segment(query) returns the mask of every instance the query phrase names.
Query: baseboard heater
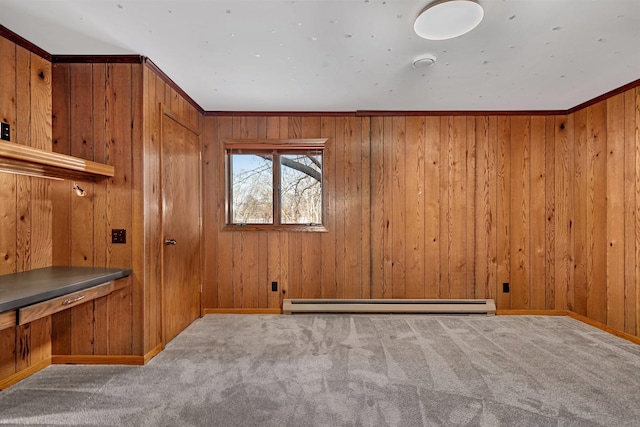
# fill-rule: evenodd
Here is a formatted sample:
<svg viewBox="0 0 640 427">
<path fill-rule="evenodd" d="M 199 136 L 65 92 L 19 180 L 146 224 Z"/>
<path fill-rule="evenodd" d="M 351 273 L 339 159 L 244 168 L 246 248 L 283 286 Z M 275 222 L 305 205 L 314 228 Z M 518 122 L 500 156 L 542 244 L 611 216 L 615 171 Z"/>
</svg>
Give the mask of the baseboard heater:
<svg viewBox="0 0 640 427">
<path fill-rule="evenodd" d="M 494 300 L 490 299 L 284 299 L 283 304 L 283 314 L 308 313 L 404 313 L 427 314 L 482 314 L 490 316 L 495 315 L 496 308 Z"/>
</svg>

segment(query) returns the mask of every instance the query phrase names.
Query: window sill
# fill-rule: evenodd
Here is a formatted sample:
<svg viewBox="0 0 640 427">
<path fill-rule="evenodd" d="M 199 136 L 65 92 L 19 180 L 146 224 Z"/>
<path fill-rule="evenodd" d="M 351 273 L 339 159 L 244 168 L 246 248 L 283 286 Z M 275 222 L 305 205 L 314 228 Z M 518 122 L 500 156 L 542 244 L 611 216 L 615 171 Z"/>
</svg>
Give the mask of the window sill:
<svg viewBox="0 0 640 427">
<path fill-rule="evenodd" d="M 281 225 L 259 224 L 248 224 L 244 225 L 228 224 L 223 227 L 222 231 L 268 231 L 291 232 L 328 232 L 328 229 L 323 225 L 303 225 L 291 224 Z"/>
</svg>

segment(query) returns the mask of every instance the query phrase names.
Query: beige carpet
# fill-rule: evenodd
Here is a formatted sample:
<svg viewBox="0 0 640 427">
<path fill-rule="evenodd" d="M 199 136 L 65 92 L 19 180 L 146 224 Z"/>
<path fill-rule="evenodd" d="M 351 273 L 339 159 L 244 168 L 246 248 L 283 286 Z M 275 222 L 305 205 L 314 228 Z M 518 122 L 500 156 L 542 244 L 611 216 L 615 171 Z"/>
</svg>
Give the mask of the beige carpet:
<svg viewBox="0 0 640 427">
<path fill-rule="evenodd" d="M 195 322 L 168 345 L 165 350 L 144 367 L 108 366 L 52 366 L 0 394 L 0 424 L 58 425 L 205 426 L 583 426 L 640 426 L 640 347 L 567 317 L 508 316 L 484 317 L 405 315 L 313 315 L 273 316 L 210 315 Z"/>
</svg>

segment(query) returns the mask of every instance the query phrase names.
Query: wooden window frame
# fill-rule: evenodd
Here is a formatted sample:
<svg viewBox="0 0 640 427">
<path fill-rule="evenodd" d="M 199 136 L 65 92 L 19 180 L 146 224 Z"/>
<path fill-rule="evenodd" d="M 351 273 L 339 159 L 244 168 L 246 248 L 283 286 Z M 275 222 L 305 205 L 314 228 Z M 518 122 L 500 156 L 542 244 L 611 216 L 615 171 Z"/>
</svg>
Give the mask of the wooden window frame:
<svg viewBox="0 0 640 427">
<path fill-rule="evenodd" d="M 223 140 L 224 148 L 224 162 L 225 180 L 223 193 L 225 210 L 225 218 L 223 231 L 280 231 L 303 232 L 327 232 L 326 221 L 328 216 L 326 199 L 325 176 L 324 152 L 327 139 L 245 139 L 241 140 Z M 232 204 L 232 195 L 230 154 L 242 154 L 243 150 L 248 154 L 266 153 L 274 155 L 278 160 L 280 155 L 293 154 L 308 151 L 319 151 L 322 156 L 322 179 L 321 183 L 322 203 L 321 209 L 322 219 L 322 224 L 281 224 L 281 194 L 278 183 L 280 182 L 280 167 L 273 167 L 273 224 L 238 224 L 230 223 Z"/>
</svg>

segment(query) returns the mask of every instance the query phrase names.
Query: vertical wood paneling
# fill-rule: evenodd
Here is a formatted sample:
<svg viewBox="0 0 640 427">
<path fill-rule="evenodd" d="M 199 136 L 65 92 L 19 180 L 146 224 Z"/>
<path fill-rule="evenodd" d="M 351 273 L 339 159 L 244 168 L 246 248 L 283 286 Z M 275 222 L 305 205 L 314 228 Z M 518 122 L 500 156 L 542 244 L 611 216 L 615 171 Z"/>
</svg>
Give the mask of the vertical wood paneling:
<svg viewBox="0 0 640 427">
<path fill-rule="evenodd" d="M 546 128 L 545 167 L 548 172 L 545 185 L 545 198 L 546 224 L 545 228 L 546 256 L 545 254 L 546 262 L 545 274 L 546 280 L 546 294 L 545 309 L 554 309 L 555 305 L 555 222 L 555 183 L 556 179 L 555 148 L 555 117 L 551 116 L 546 116 Z"/>
<path fill-rule="evenodd" d="M 335 178 L 336 172 L 336 158 L 335 154 L 336 148 L 336 132 L 335 128 L 336 124 L 336 119 L 332 117 L 323 117 L 321 120 L 320 137 L 327 138 L 323 160 L 323 179 L 325 211 L 327 215 L 325 223 L 329 232 L 321 234 L 321 248 L 322 258 L 318 260 L 322 269 L 321 298 L 335 298 L 337 290 L 336 260 L 336 216 L 340 214 L 336 210 L 336 205 L 335 196 L 337 190 Z"/>
<path fill-rule="evenodd" d="M 17 272 L 17 217 L 16 213 L 17 193 L 17 177 L 12 174 L 0 173 L 0 213 L 0 227 L 3 231 L 0 235 L 0 274 L 8 274 Z M 12 142 L 16 142 L 16 45 L 5 38 L 0 37 L 0 59 L 3 68 L 0 74 L 0 119 L 11 126 L 13 130 L 11 134 Z M 11 370 L 15 371 L 15 364 Z"/>
<path fill-rule="evenodd" d="M 335 260 L 336 276 L 336 298 L 345 298 L 345 285 L 344 281 L 346 268 L 345 255 L 345 237 L 346 231 L 344 214 L 348 201 L 346 191 L 344 163 L 346 162 L 345 157 L 346 146 L 349 142 L 345 137 L 345 118 L 336 118 L 335 141 L 335 193 L 334 197 L 336 209 L 335 224 L 336 231 L 335 238 L 335 249 L 336 256 Z M 285 239 L 288 238 L 289 234 L 285 234 Z"/>
<path fill-rule="evenodd" d="M 405 133 L 406 125 L 406 117 L 393 117 L 392 126 L 392 156 L 392 175 L 391 202 L 390 206 L 405 207 L 405 185 L 406 137 Z M 406 211 L 402 207 L 401 209 L 391 209 L 393 226 L 392 243 L 392 277 L 393 289 L 392 294 L 393 298 L 403 298 L 406 294 L 406 235 L 405 231 Z"/>
<path fill-rule="evenodd" d="M 366 298 L 369 294 L 368 283 L 369 271 L 363 272 L 361 268 L 364 263 L 364 255 L 362 251 L 362 243 L 364 239 L 362 221 L 363 204 L 367 201 L 364 193 L 368 194 L 369 190 L 363 188 L 361 159 L 363 158 L 362 145 L 362 119 L 350 117 L 346 121 L 345 131 L 346 147 L 345 177 L 346 181 L 345 190 L 348 200 L 345 211 L 345 225 L 346 271 L 343 285 L 345 289 L 344 293 L 347 298 Z M 366 257 L 370 255 L 367 250 Z"/>
<path fill-rule="evenodd" d="M 32 94 L 31 85 L 33 81 L 33 71 L 31 67 L 31 54 L 25 49 L 17 46 L 16 50 L 15 101 L 15 117 L 16 127 L 14 128 L 17 142 L 23 144 L 38 147 L 38 143 L 32 138 L 31 116 L 32 110 L 31 106 Z M 34 229 L 32 227 L 32 219 L 35 212 L 32 208 L 33 199 L 38 197 L 32 191 L 33 178 L 24 176 L 16 176 L 17 192 L 17 228 L 16 259 L 17 271 L 31 270 L 31 259 L 40 255 L 33 249 L 32 251 Z"/>
<path fill-rule="evenodd" d="M 12 328 L 8 328 L 0 331 L 0 347 L 4 350 L 0 352 L 0 378 L 4 379 L 10 376 L 16 372 L 16 337 L 17 327 Z"/>
<path fill-rule="evenodd" d="M 371 259 L 370 255 L 371 239 L 371 178 L 370 137 L 371 125 L 370 118 L 365 117 L 360 120 L 354 120 L 356 126 L 360 121 L 361 137 L 360 135 L 361 159 L 360 177 L 361 201 L 361 212 L 358 220 L 360 227 L 360 256 L 361 260 L 359 263 L 360 268 L 361 292 L 358 298 L 371 298 Z"/>
<path fill-rule="evenodd" d="M 105 163 L 109 161 L 106 148 L 106 125 L 108 124 L 105 101 L 106 95 L 106 64 L 93 64 L 92 68 L 93 100 L 92 110 L 93 114 L 92 132 L 93 136 L 93 158 L 95 162 Z M 110 230 L 107 223 L 107 198 L 108 180 L 103 180 L 93 184 L 93 236 L 92 235 L 94 265 L 100 267 L 107 267 L 107 252 L 110 241 Z M 135 240 L 133 233 L 131 233 L 132 245 Z"/>
<path fill-rule="evenodd" d="M 233 280 L 233 271 L 235 266 L 234 247 L 234 233 L 228 232 L 219 232 L 217 237 L 219 249 L 217 252 L 218 260 L 216 269 L 217 277 L 217 291 L 218 299 L 216 308 L 224 308 L 237 307 L 234 303 L 234 295 L 236 291 Z M 217 172 L 216 177 L 217 181 L 216 185 L 220 191 L 224 191 L 222 184 L 226 181 L 224 163 L 225 161 L 223 139 L 233 137 L 233 121 L 231 117 L 221 117 L 217 119 L 216 159 L 217 161 L 215 168 Z M 226 222 L 225 215 L 225 200 L 224 195 L 218 193 L 217 204 L 217 226 L 219 230 Z M 205 198 L 211 196 L 208 192 L 208 186 L 205 186 Z"/>
<path fill-rule="evenodd" d="M 419 116 L 406 118 L 406 161 L 404 170 L 406 186 L 405 202 L 406 222 L 405 234 L 406 254 L 406 275 L 405 298 L 424 298 L 425 294 L 424 272 L 425 232 L 424 222 L 425 218 L 424 203 L 424 141 L 425 119 Z"/>
<path fill-rule="evenodd" d="M 509 203 L 511 191 L 510 186 L 511 182 L 510 177 L 511 172 L 510 167 L 510 155 L 511 123 L 509 117 L 499 117 L 497 125 L 498 150 L 497 165 L 497 191 L 498 195 L 497 204 L 497 222 L 498 226 L 497 239 L 497 257 L 498 263 L 497 267 L 498 289 L 496 303 L 498 309 L 505 309 L 511 307 L 510 294 L 504 293 L 501 284 L 510 282 L 510 253 L 509 249 L 510 233 L 510 218 Z"/>
<path fill-rule="evenodd" d="M 635 198 L 635 296 L 636 294 L 635 310 L 636 336 L 640 336 L 640 88 L 635 88 L 635 109 L 629 112 L 627 118 L 635 119 Z M 633 239 L 634 237 L 629 236 L 625 236 L 626 239 Z"/>
<path fill-rule="evenodd" d="M 142 189 L 142 196 L 133 198 L 133 221 L 143 226 L 133 230 L 134 240 L 132 244 L 133 257 L 132 265 L 139 273 L 134 275 L 133 286 L 137 297 L 134 303 L 133 311 L 136 318 L 143 318 L 142 353 L 150 351 L 161 342 L 162 330 L 161 310 L 162 304 L 162 293 L 160 287 L 160 275 L 161 242 L 160 199 L 161 195 L 160 180 L 160 153 L 159 104 L 163 102 L 164 84 L 149 68 L 143 66 L 144 78 L 143 131 L 142 144 L 136 144 L 133 151 L 134 159 L 134 171 L 133 180 L 137 187 Z M 140 302 L 139 295 L 140 291 L 145 294 Z"/>
<path fill-rule="evenodd" d="M 29 122 L 31 146 L 48 151 L 52 151 L 52 89 L 51 82 L 52 76 L 51 63 L 35 54 L 29 53 L 30 59 L 31 79 L 30 83 Z M 31 236 L 29 252 L 30 268 L 40 268 L 50 266 L 52 262 L 52 204 L 50 194 L 50 180 L 31 178 L 31 193 L 32 197 L 31 208 Z M 18 86 L 18 100 L 23 90 Z M 21 113 L 19 117 L 26 116 Z M 18 109 L 20 113 L 20 105 Z"/>
<path fill-rule="evenodd" d="M 636 202 L 636 164 L 637 160 L 636 145 L 636 91 L 632 90 L 624 93 L 624 119 L 624 237 L 624 270 L 624 288 L 625 322 L 624 331 L 632 335 L 637 334 L 636 311 L 637 286 L 636 263 L 636 235 L 637 231 Z"/>
<path fill-rule="evenodd" d="M 284 117 L 255 119 L 257 133 L 283 137 L 268 131 L 276 121 L 286 123 L 286 136 L 330 137 L 325 162 L 329 200 L 328 232 L 313 238 L 304 233 L 269 233 L 266 245 L 257 240 L 257 271 L 263 271 L 262 262 L 267 262 L 266 275 L 290 283 L 291 291 L 284 296 L 409 298 L 484 297 L 496 298 L 500 309 L 570 309 L 632 333 L 638 333 L 638 235 L 638 145 L 638 90 L 567 116 L 407 116 L 359 118 L 321 118 L 318 132 L 317 118 Z M 235 232 L 221 232 L 217 229 L 218 250 L 218 277 L 238 273 L 219 271 L 225 265 L 236 269 L 244 255 Z M 224 122 L 247 126 L 246 118 L 206 117 L 219 136 Z M 242 293 L 242 284 L 235 279 L 219 281 L 215 293 Z M 613 254 L 609 241 L 617 241 L 622 252 Z M 232 300 L 218 300 L 218 307 L 234 307 Z M 511 293 L 501 292 L 505 281 L 511 284 Z M 315 251 L 308 242 L 320 242 Z M 617 141 L 613 155 L 611 137 Z M 361 238 L 365 235 L 371 240 L 365 244 Z M 227 238 L 232 245 L 221 244 Z"/>
<path fill-rule="evenodd" d="M 542 230 L 545 230 L 545 185 L 547 173 L 545 167 L 546 141 L 546 129 L 544 116 L 533 116 L 531 119 L 529 151 L 530 155 L 530 173 L 529 214 L 530 256 L 529 293 L 529 303 L 528 308 L 539 310 L 544 310 L 546 303 L 546 259 L 545 234 Z"/>
<path fill-rule="evenodd" d="M 476 288 L 475 297 L 480 298 L 494 298 L 495 290 L 495 228 L 494 224 L 495 210 L 495 191 L 492 187 L 496 176 L 491 172 L 495 170 L 495 151 L 491 150 L 493 143 L 490 133 L 489 116 L 476 118 L 475 135 L 477 157 L 476 162 L 476 187 L 474 204 L 476 208 L 476 217 L 474 222 L 475 238 L 475 280 Z"/>
<path fill-rule="evenodd" d="M 587 272 L 587 257 L 588 229 L 587 214 L 588 210 L 587 189 L 588 168 L 587 125 L 587 113 L 585 109 L 574 114 L 574 154 L 575 176 L 574 199 L 574 233 L 575 237 L 574 254 L 575 271 L 573 289 L 573 311 L 582 315 L 587 315 L 587 291 L 588 287 Z"/>
<path fill-rule="evenodd" d="M 301 294 L 303 298 L 321 298 L 322 294 L 322 252 L 321 235 L 318 233 L 311 233 L 301 240 L 301 286 L 302 290 Z M 302 120 L 301 138 L 311 138 L 318 137 L 321 133 L 321 117 L 303 117 Z"/>
<path fill-rule="evenodd" d="M 15 141 L 22 144 L 38 147 L 39 143 L 32 139 L 31 113 L 32 91 L 31 85 L 34 81 L 33 74 L 33 70 L 31 66 L 32 53 L 21 47 L 16 47 L 15 52 L 15 64 L 16 74 L 13 76 L 15 81 L 15 127 L 14 129 L 16 134 Z"/>
<path fill-rule="evenodd" d="M 476 217 L 475 200 L 476 184 L 476 166 L 477 160 L 476 156 L 475 121 L 475 117 L 466 117 L 466 128 L 467 132 L 466 137 L 466 183 L 465 187 L 466 197 L 465 208 L 466 208 L 465 231 L 465 246 L 466 250 L 465 261 L 466 268 L 465 277 L 465 281 L 466 287 L 465 292 L 466 298 L 475 298 L 477 286 L 475 282 L 475 249 L 476 245 L 475 240 L 475 232 L 474 221 Z"/>
<path fill-rule="evenodd" d="M 77 198 L 68 188 L 60 190 L 56 187 L 55 194 L 66 192 L 72 206 L 71 213 L 54 210 L 54 224 L 70 216 L 70 242 L 56 242 L 55 256 L 63 259 L 71 246 L 70 264 L 135 268 L 134 275 L 130 280 L 131 286 L 69 313 L 54 315 L 52 330 L 57 339 L 55 350 L 72 354 L 143 354 L 159 344 L 160 330 L 158 279 L 159 222 L 157 218 L 159 198 L 158 131 L 158 103 L 175 98 L 170 90 L 167 96 L 166 83 L 142 66 L 127 64 L 70 64 L 67 72 L 55 70 L 62 82 L 55 81 L 53 87 L 60 96 L 55 98 L 55 120 L 56 150 L 114 165 L 117 174 L 114 178 L 96 183 L 79 183 L 89 193 L 83 198 Z M 198 127 L 199 118 L 186 103 L 177 101 L 175 111 Z M 113 228 L 128 229 L 128 242 L 124 245 L 111 245 L 109 232 Z M 43 192 L 32 183 L 30 191 Z M 134 258 L 133 247 L 139 248 Z M 64 329 L 71 327 L 68 337 Z"/>
<path fill-rule="evenodd" d="M 52 221 L 50 180 L 0 173 L 0 275 L 24 271 L 52 265 Z M 51 99 L 52 95 L 50 63 L 8 40 L 0 37 L 0 119 L 11 126 L 11 142 L 48 150 L 52 147 L 51 115 Z M 30 324 L 6 329 L 0 332 L 0 380 L 50 358 L 51 352 L 51 317 L 46 317 Z"/>
<path fill-rule="evenodd" d="M 76 157 L 94 160 L 93 149 L 94 145 L 93 128 L 93 96 L 87 96 L 87 88 L 93 88 L 93 72 L 91 64 L 70 64 L 70 73 L 73 77 L 70 89 L 71 114 L 69 121 L 71 126 L 70 143 L 71 150 L 70 154 Z M 94 265 L 93 250 L 94 244 L 93 240 L 94 236 L 93 199 L 94 193 L 92 184 L 79 182 L 79 184 L 91 197 L 71 197 L 71 265 L 78 266 L 90 266 Z"/>
<path fill-rule="evenodd" d="M 606 116 L 605 103 L 599 103 L 587 109 L 588 152 L 587 163 L 587 285 L 587 317 L 606 324 L 607 293 L 606 288 L 606 252 L 606 226 L 607 222 L 606 203 Z"/>
<path fill-rule="evenodd" d="M 607 174 L 606 185 L 607 199 L 606 210 L 613 215 L 607 215 L 607 225 L 606 229 L 607 237 L 607 324 L 617 330 L 623 331 L 625 322 L 625 256 L 624 252 L 625 212 L 624 196 L 625 190 L 625 158 L 624 93 L 610 98 L 606 102 L 607 120 L 607 151 L 606 162 Z"/>
<path fill-rule="evenodd" d="M 56 101 L 52 105 L 52 125 L 53 151 L 65 154 L 71 154 L 70 135 L 71 129 L 70 110 L 70 77 L 69 64 L 55 64 L 52 71 L 52 99 Z M 51 194 L 53 217 L 52 239 L 54 243 L 53 258 L 53 265 L 66 266 L 71 265 L 71 189 L 72 183 L 65 181 L 57 181 L 51 184 Z"/>
<path fill-rule="evenodd" d="M 386 229 L 384 217 L 384 196 L 385 192 L 384 181 L 384 119 L 381 117 L 373 117 L 371 120 L 371 180 L 371 249 L 370 247 L 372 265 L 371 272 L 371 290 L 372 298 L 383 298 L 385 285 L 384 276 L 384 230 Z"/>
<path fill-rule="evenodd" d="M 558 116 L 556 120 L 555 145 L 555 163 L 556 169 L 555 192 L 555 281 L 555 310 L 565 310 L 568 306 L 567 292 L 573 276 L 572 235 L 573 222 L 572 217 L 573 160 L 573 138 L 571 134 L 572 117 Z"/>
<path fill-rule="evenodd" d="M 393 163 L 394 159 L 393 148 L 393 117 L 385 117 L 383 121 L 383 148 L 381 153 L 384 170 L 383 173 L 383 186 L 384 190 L 383 199 L 383 250 L 383 298 L 393 298 L 395 293 L 393 289 L 393 269 L 394 259 L 393 236 L 394 231 L 393 210 L 391 207 L 393 206 Z"/>
<path fill-rule="evenodd" d="M 203 233 L 205 237 L 203 248 L 203 264 L 202 307 L 207 308 L 218 307 L 217 265 L 218 249 L 218 237 L 217 228 L 218 224 L 217 213 L 218 187 L 217 147 L 216 130 L 217 118 L 203 121 L 202 134 L 202 176 L 203 188 L 207 189 L 202 201 L 203 207 Z"/>
<path fill-rule="evenodd" d="M 517 309 L 529 309 L 530 252 L 530 212 L 529 208 L 530 198 L 530 161 L 529 157 L 530 141 L 530 126 L 531 120 L 529 116 L 518 116 L 511 119 L 511 172 L 510 223 L 511 279 L 511 307 Z"/>
<path fill-rule="evenodd" d="M 466 298 L 467 282 L 467 267 L 468 263 L 466 250 L 467 236 L 466 228 L 467 224 L 467 210 L 466 201 L 467 181 L 466 176 L 468 169 L 466 129 L 466 117 L 460 116 L 447 119 L 448 145 L 448 164 L 446 168 L 448 177 L 448 243 L 448 263 L 449 275 L 448 292 L 450 298 Z"/>
<path fill-rule="evenodd" d="M 425 298 L 438 298 L 440 291 L 441 258 L 440 251 L 440 230 L 441 212 L 440 203 L 441 199 L 440 184 L 441 155 L 439 139 L 441 121 L 439 117 L 425 117 L 425 171 L 424 175 L 425 181 L 424 189 L 425 199 L 425 254 L 424 258 L 425 270 Z"/>
<path fill-rule="evenodd" d="M 17 237 L 16 216 L 16 200 L 17 192 L 15 175 L 10 174 L 0 173 L 0 188 L 3 188 L 0 192 L 0 227 L 3 231 L 0 235 L 0 275 L 14 273 L 16 272 Z"/>
</svg>

